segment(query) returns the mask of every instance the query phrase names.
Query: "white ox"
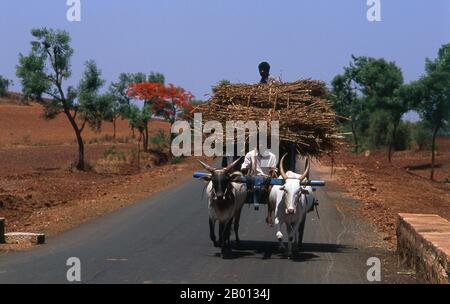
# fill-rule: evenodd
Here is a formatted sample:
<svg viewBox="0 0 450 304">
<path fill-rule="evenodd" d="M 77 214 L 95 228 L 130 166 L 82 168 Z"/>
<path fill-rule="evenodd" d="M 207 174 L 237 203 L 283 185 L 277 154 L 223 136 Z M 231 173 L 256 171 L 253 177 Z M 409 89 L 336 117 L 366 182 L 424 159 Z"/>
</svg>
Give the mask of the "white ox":
<svg viewBox="0 0 450 304">
<path fill-rule="evenodd" d="M 231 172 L 231 170 L 240 159 L 238 159 L 226 168 L 220 169 L 214 168 L 200 161 L 203 167 L 210 172 L 210 175 L 201 178 L 209 182 L 206 189 L 208 201 L 210 237 L 215 247 L 222 247 L 222 255 L 230 248 L 230 240 L 231 226 L 233 222 L 236 239 L 236 243 L 239 247 L 239 236 L 238 234 L 241 211 L 246 199 L 247 191 L 246 183 L 238 183 L 234 181 L 243 175 L 239 172 Z M 219 240 L 217 243 L 215 233 L 215 223 L 219 221 Z"/>
<path fill-rule="evenodd" d="M 282 225 L 285 224 L 287 233 L 288 243 L 288 256 L 292 255 L 292 243 L 294 240 L 296 245 L 301 244 L 303 236 L 304 227 L 307 213 L 312 207 L 314 203 L 313 190 L 311 186 L 301 186 L 300 182 L 309 177 L 310 163 L 309 159 L 306 160 L 306 167 L 304 173 L 300 175 L 292 171 L 284 172 L 283 162 L 286 155 L 284 155 L 280 163 L 280 168 L 281 178 L 285 179 L 285 184 L 282 186 L 273 186 L 269 196 L 269 203 L 275 210 L 275 224 L 277 231 L 276 236 L 279 241 L 280 249 L 284 249 L 283 239 L 284 235 L 281 231 Z"/>
</svg>

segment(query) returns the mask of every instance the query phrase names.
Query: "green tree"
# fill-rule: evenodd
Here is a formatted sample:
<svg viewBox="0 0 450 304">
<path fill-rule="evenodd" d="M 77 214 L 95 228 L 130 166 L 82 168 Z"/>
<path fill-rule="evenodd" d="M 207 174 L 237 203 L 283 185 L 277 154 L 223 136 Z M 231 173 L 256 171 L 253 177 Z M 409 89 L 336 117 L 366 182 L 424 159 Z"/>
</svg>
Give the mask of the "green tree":
<svg viewBox="0 0 450 304">
<path fill-rule="evenodd" d="M 365 144 L 370 148 L 378 148 L 385 145 L 389 143 L 390 138 L 389 135 L 389 131 L 391 124 L 390 117 L 390 113 L 382 109 L 373 111 L 370 116 L 369 121 L 369 127 L 367 131 L 367 136 L 365 140 Z"/>
<path fill-rule="evenodd" d="M 388 158 L 390 162 L 393 144 L 398 126 L 404 113 L 409 110 L 409 105 L 407 101 L 397 94 L 397 92 L 403 84 L 403 78 L 401 70 L 394 62 L 389 62 L 382 58 L 377 59 L 375 58 L 362 56 L 358 57 L 352 55 L 352 59 L 348 67 L 344 67 L 344 73 L 335 77 L 332 82 L 332 93 L 331 98 L 334 107 L 339 115 L 349 117 L 351 123 L 355 146 L 358 147 L 357 129 L 362 128 L 362 133 L 366 134 L 366 128 L 370 128 L 370 116 L 378 110 L 383 110 L 390 113 L 393 124 L 393 133 L 391 138 Z"/>
<path fill-rule="evenodd" d="M 144 152 L 148 152 L 149 133 L 148 132 L 148 123 L 151 118 L 151 112 L 147 106 L 145 106 L 141 109 L 135 105 L 131 104 L 129 110 L 128 115 L 128 119 L 131 126 L 138 130 L 140 135 L 139 138 L 139 144 L 142 140 L 143 144 L 143 148 Z"/>
<path fill-rule="evenodd" d="M 358 124 L 362 113 L 362 98 L 357 96 L 356 87 L 352 84 L 354 81 L 346 70 L 344 74 L 335 76 L 332 82 L 331 102 L 335 111 L 340 117 L 341 122 L 350 121 L 351 131 L 353 136 L 354 146 L 354 151 L 357 152 L 359 145 L 357 131 Z"/>
<path fill-rule="evenodd" d="M 78 103 L 76 107 L 79 113 L 79 116 L 83 122 L 81 126 L 81 130 L 85 129 L 83 124 L 88 123 L 93 130 L 99 131 L 106 114 L 110 108 L 110 104 L 107 95 L 100 95 L 99 92 L 100 88 L 104 85 L 105 81 L 101 79 L 101 72 L 94 61 L 90 60 L 85 63 L 85 71 L 79 83 L 77 92 L 78 94 Z"/>
<path fill-rule="evenodd" d="M 396 89 L 392 98 L 387 98 L 384 104 L 384 108 L 388 110 L 391 114 L 392 118 L 393 128 L 389 144 L 388 157 L 388 161 L 391 162 L 392 152 L 395 145 L 395 141 L 398 137 L 397 136 L 397 132 L 400 124 L 402 120 L 403 115 L 411 109 L 410 97 L 408 92 L 409 88 L 405 85 L 403 85 Z"/>
<path fill-rule="evenodd" d="M 66 31 L 43 28 L 33 29 L 31 33 L 35 40 L 31 42 L 31 50 L 28 56 L 19 54 L 19 63 L 16 68 L 16 74 L 21 80 L 24 95 L 41 99 L 44 93 L 52 98 L 44 102 L 44 113 L 47 119 L 52 119 L 62 112 L 66 116 L 76 136 L 78 147 L 78 159 L 76 168 L 83 171 L 85 167 L 84 154 L 84 145 L 82 137 L 82 132 L 87 123 L 97 129 L 100 125 L 103 109 L 101 105 L 98 90 L 104 84 L 100 77 L 101 73 L 93 61 L 88 61 L 82 78 L 77 88 L 70 86 L 64 91 L 64 83 L 71 75 L 71 59 L 74 52 L 70 45 L 70 36 Z"/>
<path fill-rule="evenodd" d="M 9 86 L 10 86 L 11 82 L 11 81 L 5 78 L 0 75 L 0 96 L 5 96 L 7 94 Z"/>
<path fill-rule="evenodd" d="M 150 72 L 150 73 L 148 76 L 147 81 L 151 83 L 156 83 L 165 84 L 165 77 L 163 74 L 156 72 Z M 155 103 L 158 99 L 158 97 L 152 97 L 154 98 L 146 99 L 144 101 L 144 105 L 147 105 L 151 107 L 152 109 L 155 105 Z"/>
<path fill-rule="evenodd" d="M 228 80 L 224 79 L 221 80 L 216 83 L 216 84 L 212 86 L 212 92 L 215 93 L 216 93 L 217 88 L 221 86 L 229 85 L 232 83 Z"/>
<path fill-rule="evenodd" d="M 148 76 L 148 82 L 157 83 L 165 84 L 165 76 L 163 74 L 156 72 L 150 72 L 150 74 Z"/>
<path fill-rule="evenodd" d="M 352 56 L 352 61 L 346 70 L 358 85 L 358 88 L 361 92 L 368 100 L 369 106 L 376 107 L 383 106 L 393 98 L 395 90 L 397 90 L 403 83 L 403 78 L 401 69 L 393 62 L 388 62 L 383 58 L 376 58 L 360 56 L 361 57 Z"/>
<path fill-rule="evenodd" d="M 409 122 L 401 121 L 397 128 L 396 137 L 393 141 L 391 140 L 390 142 L 394 142 L 394 144 L 393 148 L 397 151 L 403 151 L 409 149 L 412 137 L 412 134 L 413 124 Z M 390 133 L 391 135 L 394 133 Z"/>
<path fill-rule="evenodd" d="M 358 57 L 352 56 L 353 61 L 350 65 L 348 72 L 359 86 L 360 91 L 364 96 L 368 109 L 372 112 L 379 109 L 382 109 L 390 113 L 393 125 L 393 130 L 390 138 L 388 154 L 388 161 L 391 162 L 392 151 L 397 130 L 402 117 L 410 108 L 408 99 L 403 98 L 402 94 L 397 93 L 403 83 L 403 77 L 401 69 L 393 62 L 387 62 L 384 58 Z"/>
<path fill-rule="evenodd" d="M 419 150 L 431 150 L 433 132 L 432 127 L 430 127 L 426 121 L 420 121 L 414 124 L 413 132 L 413 136 L 414 140 L 417 145 Z"/>
<path fill-rule="evenodd" d="M 117 82 L 113 82 L 110 84 L 109 91 L 117 100 L 120 104 L 125 106 L 130 104 L 133 99 L 133 97 L 127 95 L 128 88 L 131 83 L 141 83 L 146 81 L 146 75 L 143 73 L 121 73 Z"/>
<path fill-rule="evenodd" d="M 116 133 L 117 119 L 123 115 L 123 111 L 124 111 L 123 107 L 118 101 L 114 95 L 112 95 L 109 91 L 101 96 L 101 101 L 105 106 L 106 107 L 104 112 L 103 113 L 103 118 L 104 120 L 112 123 L 113 127 L 113 138 L 116 139 Z"/>
<path fill-rule="evenodd" d="M 140 72 L 138 73 L 121 73 L 117 82 L 111 83 L 109 90 L 110 93 L 115 99 L 112 104 L 111 112 L 109 113 L 108 120 L 113 122 L 114 131 L 117 118 L 121 117 L 130 121 L 129 117 L 130 111 L 135 111 L 135 109 L 130 110 L 131 101 L 135 98 L 127 94 L 130 84 L 135 83 L 152 82 L 165 84 L 165 77 L 163 74 L 156 72 L 150 72 L 149 75 Z M 149 146 L 146 146 L 148 135 L 148 128 L 146 129 L 144 137 L 143 135 L 145 150 L 147 150 Z M 155 100 L 144 100 L 144 106 L 151 106 Z M 130 123 L 134 138 L 134 125 Z"/>
<path fill-rule="evenodd" d="M 55 88 L 52 88 L 52 80 L 54 83 L 58 82 L 62 83 L 61 77 L 70 77 L 70 66 L 64 67 L 64 63 L 58 63 L 59 67 L 53 67 L 54 58 L 51 64 L 53 70 L 58 69 L 58 79 L 54 78 L 55 74 L 51 75 L 46 73 L 46 63 L 48 55 L 48 52 L 44 50 L 45 46 L 39 46 L 39 43 L 44 43 L 43 38 L 44 34 L 37 29 L 33 30 L 36 35 L 40 36 L 40 41 L 32 41 L 32 50 L 29 56 L 19 55 L 19 65 L 16 66 L 16 75 L 21 81 L 23 97 L 34 99 L 38 101 L 42 101 L 42 94 L 51 91 L 54 93 L 60 94 L 59 92 L 55 92 Z M 64 55 L 60 54 L 57 56 L 72 56 L 73 50 L 69 47 L 68 43 L 61 41 L 61 44 L 66 48 L 61 51 L 65 53 Z M 45 45 L 50 47 L 49 42 L 45 42 Z M 64 74 L 63 76 L 61 68 L 64 68 Z M 53 57 L 58 54 L 53 53 Z"/>
<path fill-rule="evenodd" d="M 444 45 L 439 49 L 437 57 L 433 60 L 427 58 L 425 65 L 426 74 L 420 80 L 414 83 L 412 89 L 415 103 L 415 107 L 422 119 L 433 127 L 431 150 L 432 154 L 431 159 L 431 170 L 430 179 L 434 179 L 436 139 L 439 130 L 443 130 L 449 127 L 450 115 L 450 43 Z"/>
<path fill-rule="evenodd" d="M 123 119 L 127 119 L 130 109 L 131 102 L 133 99 L 133 97 L 127 95 L 128 88 L 131 83 L 141 83 L 146 81 L 146 75 L 143 73 L 121 73 L 117 82 L 112 82 L 109 87 L 109 94 L 112 98 L 110 111 L 105 119 L 113 123 L 114 135 L 115 139 L 116 122 L 119 117 Z M 134 127 L 130 124 L 131 129 L 134 137 Z"/>
</svg>

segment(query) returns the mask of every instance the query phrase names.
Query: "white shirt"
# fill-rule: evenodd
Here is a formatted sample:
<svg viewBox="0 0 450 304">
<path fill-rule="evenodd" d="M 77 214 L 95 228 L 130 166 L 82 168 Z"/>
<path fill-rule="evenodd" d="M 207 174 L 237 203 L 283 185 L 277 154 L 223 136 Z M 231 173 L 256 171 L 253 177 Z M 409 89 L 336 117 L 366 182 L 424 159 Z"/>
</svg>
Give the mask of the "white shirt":
<svg viewBox="0 0 450 304">
<path fill-rule="evenodd" d="M 255 152 L 256 154 L 256 175 L 261 176 L 269 176 L 272 169 L 276 168 L 277 160 L 275 155 L 268 150 L 265 157 L 260 153 L 254 150 L 249 152 L 245 155 L 245 159 L 240 169 L 247 169 L 251 170 L 253 161 L 255 158 Z M 254 174 L 252 171 L 252 175 Z"/>
</svg>

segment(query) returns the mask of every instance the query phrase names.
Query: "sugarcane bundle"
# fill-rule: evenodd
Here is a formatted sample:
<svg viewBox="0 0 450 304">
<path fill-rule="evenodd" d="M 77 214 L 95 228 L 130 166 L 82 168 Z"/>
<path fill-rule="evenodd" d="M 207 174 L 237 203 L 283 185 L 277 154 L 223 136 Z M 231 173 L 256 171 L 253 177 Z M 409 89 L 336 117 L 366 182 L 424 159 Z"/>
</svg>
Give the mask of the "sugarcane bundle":
<svg viewBox="0 0 450 304">
<path fill-rule="evenodd" d="M 314 97 L 325 97 L 327 93 L 325 83 L 321 81 L 306 79 L 288 83 L 284 82 L 271 82 L 268 84 L 234 84 L 217 86 L 214 91 L 213 101 L 220 104 L 238 104 L 263 108 L 269 108 L 274 107 L 278 108 L 289 107 L 298 104 L 302 105 L 312 101 Z"/>
<path fill-rule="evenodd" d="M 317 156 L 334 150 L 337 144 L 336 135 L 335 114 L 326 98 L 327 93 L 324 82 L 312 80 L 301 80 L 288 83 L 276 82 L 254 85 L 244 84 L 220 85 L 214 89 L 214 94 L 209 102 L 200 105 L 194 111 L 203 113 L 203 120 L 214 120 L 224 124 L 228 121 L 267 121 L 269 126 L 271 121 L 279 121 L 279 131 L 280 141 L 295 143 L 299 154 L 306 156 Z"/>
</svg>

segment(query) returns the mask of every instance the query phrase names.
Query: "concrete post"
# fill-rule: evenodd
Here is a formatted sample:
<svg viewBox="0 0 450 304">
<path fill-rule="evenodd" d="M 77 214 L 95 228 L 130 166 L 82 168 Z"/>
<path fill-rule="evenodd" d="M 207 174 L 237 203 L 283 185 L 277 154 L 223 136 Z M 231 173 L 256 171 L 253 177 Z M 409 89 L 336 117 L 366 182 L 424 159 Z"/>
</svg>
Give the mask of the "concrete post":
<svg viewBox="0 0 450 304">
<path fill-rule="evenodd" d="M 5 243 L 5 239 L 4 234 L 5 230 L 4 226 L 5 228 L 5 219 L 0 217 L 0 243 Z"/>
</svg>

